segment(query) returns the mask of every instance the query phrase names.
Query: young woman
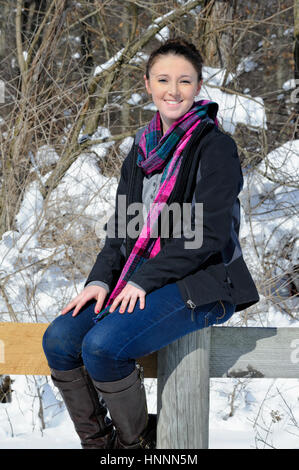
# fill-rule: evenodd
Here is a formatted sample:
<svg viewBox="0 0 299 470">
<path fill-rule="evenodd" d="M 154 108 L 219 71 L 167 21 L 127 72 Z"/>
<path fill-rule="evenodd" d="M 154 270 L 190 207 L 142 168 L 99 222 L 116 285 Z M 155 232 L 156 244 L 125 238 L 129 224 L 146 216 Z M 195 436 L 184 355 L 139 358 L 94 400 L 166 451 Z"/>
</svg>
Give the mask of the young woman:
<svg viewBox="0 0 299 470">
<path fill-rule="evenodd" d="M 133 146 L 122 166 L 113 222 L 109 221 L 109 227 L 104 247 L 99 254 L 81 293 L 71 301 L 45 332 L 43 346 L 51 371 L 52 380 L 60 391 L 73 421 L 83 448 L 155 448 L 155 422 L 154 415 L 148 415 L 144 385 L 136 359 L 158 350 L 182 336 L 198 329 L 225 322 L 236 312 L 251 306 L 259 300 L 258 292 L 244 261 L 239 241 L 240 206 L 238 196 L 243 184 L 242 172 L 234 140 L 219 129 L 216 116 L 218 104 L 204 100 L 195 101 L 202 84 L 202 57 L 192 44 L 179 38 L 167 41 L 152 53 L 148 61 L 144 78 L 146 88 L 157 108 L 157 112 L 146 127 L 137 132 Z M 132 203 L 143 203 L 144 223 L 135 236 L 130 229 L 135 212 L 129 210 Z M 172 204 L 181 209 L 169 224 L 167 234 L 163 217 Z M 191 229 L 184 231 L 183 211 L 187 206 L 191 220 Z M 124 226 L 128 230 L 120 235 L 118 230 Z M 126 205 L 119 209 L 120 196 Z M 112 419 L 107 419 L 107 407 Z M 109 234 L 112 225 L 116 230 Z"/>
</svg>

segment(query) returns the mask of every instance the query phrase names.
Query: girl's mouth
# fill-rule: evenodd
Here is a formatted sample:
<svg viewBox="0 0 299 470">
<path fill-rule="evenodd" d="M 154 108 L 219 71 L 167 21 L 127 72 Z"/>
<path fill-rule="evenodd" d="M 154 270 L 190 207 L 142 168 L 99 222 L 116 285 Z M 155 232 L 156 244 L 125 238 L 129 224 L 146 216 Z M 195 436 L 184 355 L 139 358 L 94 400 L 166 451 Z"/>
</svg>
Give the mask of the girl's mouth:
<svg viewBox="0 0 299 470">
<path fill-rule="evenodd" d="M 175 106 L 179 105 L 182 101 L 183 100 L 178 101 L 174 100 L 164 100 L 167 104 L 171 106 Z"/>
</svg>

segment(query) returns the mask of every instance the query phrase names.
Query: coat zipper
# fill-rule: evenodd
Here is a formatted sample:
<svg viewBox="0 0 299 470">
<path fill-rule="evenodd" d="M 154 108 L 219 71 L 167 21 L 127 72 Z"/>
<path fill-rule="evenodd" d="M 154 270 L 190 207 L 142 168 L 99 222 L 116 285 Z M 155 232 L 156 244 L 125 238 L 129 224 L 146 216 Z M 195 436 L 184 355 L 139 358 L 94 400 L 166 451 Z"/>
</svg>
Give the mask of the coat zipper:
<svg viewBox="0 0 299 470">
<path fill-rule="evenodd" d="M 186 302 L 186 303 L 191 309 L 191 320 L 194 321 L 194 310 L 196 307 L 196 305 L 191 299 L 190 293 L 186 283 L 185 282 L 183 278 L 181 281 L 184 285 L 187 292 L 187 294 L 189 298 Z"/>
<path fill-rule="evenodd" d="M 192 300 L 190 298 L 189 300 L 188 298 L 187 303 L 190 306 L 191 310 L 191 320 L 194 321 L 194 310 L 196 307 L 196 306 Z"/>
</svg>

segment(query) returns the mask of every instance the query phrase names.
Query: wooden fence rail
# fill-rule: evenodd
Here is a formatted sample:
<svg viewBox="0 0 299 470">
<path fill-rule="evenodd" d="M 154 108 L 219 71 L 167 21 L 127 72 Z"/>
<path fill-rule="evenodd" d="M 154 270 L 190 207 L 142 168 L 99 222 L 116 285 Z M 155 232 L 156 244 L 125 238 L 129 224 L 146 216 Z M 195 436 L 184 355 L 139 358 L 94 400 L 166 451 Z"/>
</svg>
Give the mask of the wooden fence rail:
<svg viewBox="0 0 299 470">
<path fill-rule="evenodd" d="M 145 377 L 157 378 L 157 410 L 158 416 L 157 449 L 208 449 L 209 419 L 209 379 L 216 377 L 286 378 L 299 378 L 299 328 L 219 327 L 208 328 L 189 334 L 156 353 L 137 360 L 144 368 Z M 49 324 L 27 323 L 6 323 L 0 323 L 0 374 L 49 375 L 50 373 L 43 351 L 41 342 L 43 334 Z"/>
</svg>

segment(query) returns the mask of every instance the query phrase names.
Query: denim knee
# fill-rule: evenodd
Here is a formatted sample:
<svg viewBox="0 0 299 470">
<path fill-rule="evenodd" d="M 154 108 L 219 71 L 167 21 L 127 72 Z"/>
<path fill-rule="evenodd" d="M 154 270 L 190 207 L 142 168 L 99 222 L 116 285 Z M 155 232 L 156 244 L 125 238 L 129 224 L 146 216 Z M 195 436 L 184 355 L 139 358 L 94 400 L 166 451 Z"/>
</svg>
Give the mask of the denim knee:
<svg viewBox="0 0 299 470">
<path fill-rule="evenodd" d="M 85 366 L 91 360 L 97 361 L 101 361 L 102 358 L 106 358 L 110 360 L 115 360 L 115 353 L 113 350 L 113 342 L 111 338 L 108 338 L 101 334 L 101 330 L 97 328 L 97 331 L 93 330 L 89 331 L 85 336 L 82 343 L 82 355 Z"/>
<path fill-rule="evenodd" d="M 117 346 L 111 337 L 107 336 L 99 327 L 97 330 L 92 330 L 85 335 L 82 345 L 82 358 L 85 366 L 90 375 L 94 380 L 101 381 L 113 381 L 118 380 L 130 374 L 134 370 L 135 364 L 134 359 L 122 358 L 118 357 L 118 353 Z"/>
<path fill-rule="evenodd" d="M 79 344 L 76 345 L 70 329 L 63 328 L 63 317 L 59 316 L 49 325 L 44 334 L 42 340 L 42 346 L 50 367 L 54 369 L 63 370 L 69 370 L 73 368 L 78 367 L 82 364 L 81 353 L 81 348 Z"/>
</svg>

